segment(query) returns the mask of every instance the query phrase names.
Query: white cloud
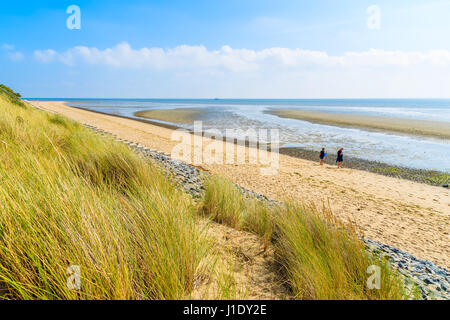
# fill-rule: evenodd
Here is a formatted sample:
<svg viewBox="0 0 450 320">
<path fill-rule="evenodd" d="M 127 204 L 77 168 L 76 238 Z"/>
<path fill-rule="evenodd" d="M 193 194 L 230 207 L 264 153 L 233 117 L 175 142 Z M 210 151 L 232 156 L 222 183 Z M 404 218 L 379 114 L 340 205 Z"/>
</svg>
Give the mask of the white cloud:
<svg viewBox="0 0 450 320">
<path fill-rule="evenodd" d="M 36 50 L 34 53 L 35 58 L 39 61 L 45 63 L 49 63 L 53 61 L 57 55 L 58 55 L 56 51 L 49 49 L 47 50 L 42 50 L 44 51 Z"/>
<path fill-rule="evenodd" d="M 241 72 L 256 71 L 266 68 L 338 67 L 409 67 L 423 65 L 445 67 L 450 66 L 450 51 L 445 50 L 422 52 L 391 51 L 374 49 L 360 52 L 348 52 L 342 55 L 331 56 L 324 52 L 299 49 L 277 48 L 271 48 L 260 50 L 234 49 L 228 46 L 224 46 L 218 50 L 209 50 L 202 46 L 193 46 L 183 45 L 171 49 L 151 48 L 133 49 L 128 43 L 124 42 L 114 47 L 101 50 L 97 48 L 78 46 L 61 53 L 55 51 L 51 49 L 35 51 L 35 58 L 42 62 L 47 63 L 57 60 L 67 65 L 75 65 L 81 63 L 109 66 L 121 68 L 143 68 L 167 70 L 218 69 L 234 72 Z"/>
<path fill-rule="evenodd" d="M 146 97 L 150 96 L 167 97 L 219 97 L 266 98 L 329 98 L 390 97 L 394 98 L 417 97 L 439 97 L 448 98 L 450 94 L 450 50 L 439 50 L 423 52 L 378 50 L 374 49 L 357 52 L 349 52 L 339 55 L 331 55 L 326 52 L 300 49 L 278 48 L 270 48 L 259 50 L 235 49 L 225 45 L 218 50 L 209 50 L 203 46 L 192 46 L 184 45 L 169 49 L 157 48 L 135 49 L 125 42 L 111 48 L 102 49 L 79 46 L 60 53 L 52 49 L 35 51 L 34 55 L 37 60 L 43 63 L 58 63 L 70 66 L 97 66 L 96 70 L 89 68 L 80 69 L 79 78 L 90 82 L 90 96 L 103 95 L 117 97 L 117 92 L 124 90 L 124 96 Z M 98 72 L 98 68 L 109 68 L 108 75 Z M 115 87 L 110 93 L 104 88 L 100 86 L 108 82 L 108 88 Z"/>
<path fill-rule="evenodd" d="M 25 57 L 23 53 L 19 51 L 15 51 L 15 46 L 10 44 L 4 43 L 1 48 L 7 51 L 7 55 L 10 60 L 14 62 L 18 62 L 23 60 Z"/>
</svg>

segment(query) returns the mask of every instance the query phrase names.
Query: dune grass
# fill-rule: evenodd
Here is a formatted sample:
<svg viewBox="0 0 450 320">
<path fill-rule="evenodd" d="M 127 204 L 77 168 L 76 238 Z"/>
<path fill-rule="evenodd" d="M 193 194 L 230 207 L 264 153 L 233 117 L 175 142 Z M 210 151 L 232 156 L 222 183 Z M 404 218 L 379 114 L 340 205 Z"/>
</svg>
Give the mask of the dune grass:
<svg viewBox="0 0 450 320">
<path fill-rule="evenodd" d="M 191 297 L 200 279 L 216 277 L 219 289 L 218 296 L 227 299 L 238 296 L 235 280 L 230 278 L 231 273 L 216 269 L 218 262 L 211 254 L 213 244 L 207 237 L 205 227 L 198 223 L 197 207 L 188 195 L 177 189 L 161 170 L 143 160 L 125 146 L 107 138 L 97 136 L 80 125 L 60 116 L 38 111 L 28 106 L 19 99 L 0 90 L 0 215 L 0 299 L 182 299 Z M 233 184 L 219 177 L 214 177 L 207 182 L 201 212 L 218 222 L 261 235 L 267 246 L 272 242 L 295 297 L 299 299 L 400 299 L 406 297 L 396 275 L 383 260 L 365 253 L 363 244 L 357 239 L 355 228 L 344 225 L 332 217 L 331 212 L 298 205 L 268 206 L 259 201 L 246 199 Z M 380 265 L 382 277 L 380 290 L 368 290 L 366 285 L 368 265 Z M 75 291 L 66 284 L 70 275 L 66 272 L 70 266 L 80 266 L 81 288 Z"/>
<path fill-rule="evenodd" d="M 10 97 L 0 92 L 0 198 L 0 293 L 3 299 L 183 299 L 190 296 L 196 278 L 209 267 L 203 264 L 210 245 L 205 238 L 205 234 L 196 222 L 196 208 L 189 197 L 175 187 L 159 169 L 143 160 L 123 145 L 95 135 L 80 125 L 60 116 L 38 111 L 24 104 L 20 106 L 10 101 Z M 72 290 L 67 285 L 67 268 L 75 265 L 81 268 L 81 290 Z"/>
<path fill-rule="evenodd" d="M 203 201 L 201 208 L 201 212 L 217 222 L 241 230 L 249 231 L 257 234 L 265 239 L 266 248 L 272 236 L 272 228 L 273 224 L 271 220 L 270 209 L 261 202 L 255 199 L 248 199 L 244 198 L 241 192 L 232 183 L 225 179 L 218 176 L 214 176 L 205 181 L 205 191 Z"/>
<path fill-rule="evenodd" d="M 256 200 L 247 199 L 231 182 L 219 177 L 213 177 L 207 180 L 202 212 L 218 222 L 240 229 L 254 232 L 273 242 L 278 262 L 282 267 L 296 299 L 326 300 L 347 299 L 365 300 L 367 299 L 394 300 L 414 298 L 413 294 L 407 293 L 399 276 L 388 264 L 384 259 L 366 252 L 364 243 L 358 239 L 356 226 L 349 224 L 344 224 L 334 217 L 331 211 L 325 209 L 321 211 L 314 207 L 300 204 L 273 205 L 269 207 Z M 381 272 L 380 289 L 370 290 L 367 285 L 367 280 L 371 275 L 367 273 L 369 266 L 378 266 Z"/>
<path fill-rule="evenodd" d="M 402 280 L 383 258 L 368 253 L 363 242 L 357 238 L 357 228 L 350 223 L 344 224 L 336 218 L 329 209 L 319 210 L 315 207 L 296 204 L 288 204 L 276 213 L 276 251 L 280 261 L 292 286 L 295 296 L 299 299 L 339 300 L 343 299 L 358 300 L 398 300 L 414 297 L 406 292 Z M 371 274 L 369 266 L 378 266 L 380 273 L 380 289 L 370 289 L 367 283 Z"/>
<path fill-rule="evenodd" d="M 0 84 L 0 93 L 4 99 L 6 99 L 11 103 L 21 107 L 25 107 L 25 106 L 24 102 L 20 99 L 21 97 L 21 95 L 8 87 L 2 84 Z"/>
</svg>

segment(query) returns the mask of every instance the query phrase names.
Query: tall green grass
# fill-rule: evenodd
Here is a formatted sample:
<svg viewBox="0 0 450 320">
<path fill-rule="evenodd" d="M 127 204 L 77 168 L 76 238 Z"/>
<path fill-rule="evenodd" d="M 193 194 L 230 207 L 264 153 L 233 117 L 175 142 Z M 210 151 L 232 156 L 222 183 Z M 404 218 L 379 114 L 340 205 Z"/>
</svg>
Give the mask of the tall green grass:
<svg viewBox="0 0 450 320">
<path fill-rule="evenodd" d="M 25 106 L 24 102 L 20 99 L 21 97 L 22 96 L 18 93 L 13 91 L 13 90 L 6 86 L 2 84 L 0 84 L 0 93 L 3 97 L 3 98 L 8 100 L 11 104 L 15 104 L 16 106 L 25 107 Z"/>
<path fill-rule="evenodd" d="M 315 207 L 296 204 L 289 204 L 278 210 L 276 220 L 276 250 L 279 260 L 282 265 L 291 284 L 296 298 L 311 300 L 367 300 L 396 300 L 410 298 L 404 288 L 402 280 L 383 258 L 368 253 L 363 242 L 358 238 L 355 226 L 350 223 L 346 224 L 335 218 L 329 209 L 319 210 Z M 367 283 L 371 274 L 367 273 L 370 266 L 377 266 L 380 271 L 380 289 L 370 289 Z"/>
<path fill-rule="evenodd" d="M 197 207 L 187 195 L 177 189 L 158 168 L 144 161 L 123 145 L 93 134 L 78 124 L 60 116 L 37 111 L 22 103 L 11 102 L 11 95 L 0 90 L 0 247 L 0 298 L 7 299 L 183 299 L 197 293 L 196 284 L 203 278 L 212 278 L 207 272 L 215 272 L 221 297 L 228 298 L 236 296 L 235 281 L 225 272 L 214 271 L 217 262 L 211 254 L 213 245 L 197 220 Z M 353 228 L 341 224 L 327 211 L 321 212 L 313 208 L 296 205 L 269 207 L 259 201 L 246 199 L 234 185 L 223 179 L 215 177 L 208 181 L 201 212 L 214 220 L 242 230 L 254 232 L 275 245 L 277 257 L 291 285 L 294 295 L 299 299 L 400 299 L 405 297 L 397 277 L 383 260 L 366 253 Z M 367 278 L 366 267 L 374 263 L 382 268 L 382 290 L 368 290 L 365 284 Z M 72 290 L 67 285 L 67 268 L 74 265 L 81 267 L 81 290 Z"/>
<path fill-rule="evenodd" d="M 176 189 L 160 170 L 141 159 L 126 147 L 111 140 L 99 137 L 66 118 L 37 111 L 27 106 L 19 107 L 0 91 L 0 251 L 0 287 L 3 299 L 182 299 L 189 296 L 199 275 L 201 262 L 207 255 L 209 245 L 195 219 L 196 209 L 187 195 Z M 81 266 L 81 290 L 71 290 L 67 285 L 67 268 L 72 265 Z"/>
<path fill-rule="evenodd" d="M 218 176 L 214 176 L 205 181 L 205 189 L 203 201 L 201 208 L 201 212 L 217 222 L 238 229 L 252 232 L 264 237 L 266 248 L 272 238 L 273 224 L 271 220 L 270 209 L 260 201 L 253 199 L 246 199 L 240 191 L 231 183 L 227 180 Z"/>
<path fill-rule="evenodd" d="M 14 91 L 10 88 L 3 84 L 0 84 L 0 90 L 4 91 L 7 94 L 11 96 L 15 96 L 17 98 L 21 98 L 21 94 Z"/>
<path fill-rule="evenodd" d="M 246 199 L 243 195 L 231 182 L 219 177 L 212 177 L 206 184 L 205 196 L 203 206 L 203 213 L 210 216 L 215 221 L 227 224 L 235 228 L 251 231 L 263 236 L 273 242 L 278 262 L 282 267 L 293 292 L 294 297 L 298 299 L 324 300 L 349 299 L 363 300 L 368 299 L 390 299 L 394 300 L 412 298 L 405 290 L 401 279 L 384 259 L 366 252 L 364 243 L 358 239 L 357 230 L 353 224 L 344 224 L 334 217 L 330 210 L 319 210 L 315 207 L 298 204 L 281 205 L 269 207 L 254 200 Z M 367 281 L 370 276 L 367 272 L 371 265 L 377 266 L 381 269 L 380 289 L 369 289 Z"/>
</svg>

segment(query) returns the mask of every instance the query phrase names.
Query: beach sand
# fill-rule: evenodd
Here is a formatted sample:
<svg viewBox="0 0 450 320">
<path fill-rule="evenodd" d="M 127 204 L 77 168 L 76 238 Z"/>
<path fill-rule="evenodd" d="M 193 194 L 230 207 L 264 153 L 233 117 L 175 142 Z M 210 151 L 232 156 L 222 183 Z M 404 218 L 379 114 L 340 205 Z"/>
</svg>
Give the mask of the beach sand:
<svg viewBox="0 0 450 320">
<path fill-rule="evenodd" d="M 175 123 L 192 123 L 196 120 L 200 118 L 202 112 L 200 109 L 190 108 L 178 108 L 180 109 L 154 110 L 149 110 L 137 112 L 134 115 L 138 117 L 163 121 Z"/>
<path fill-rule="evenodd" d="M 316 111 L 284 109 L 272 109 L 265 112 L 279 117 L 302 120 L 315 123 L 345 127 L 386 131 L 415 135 L 436 137 L 443 139 L 450 139 L 450 123 L 441 121 L 421 120 L 383 117 L 379 116 L 372 116 L 343 114 L 329 113 Z"/>
<path fill-rule="evenodd" d="M 280 154 L 280 166 L 278 174 L 270 176 L 262 176 L 260 170 L 263 165 L 255 164 L 204 164 L 198 167 L 209 172 L 223 176 L 246 188 L 279 200 L 295 199 L 314 203 L 318 206 L 329 204 L 337 216 L 345 220 L 350 219 L 356 222 L 367 237 L 393 246 L 410 253 L 421 259 L 429 260 L 443 267 L 450 268 L 450 191 L 447 189 L 352 169 L 341 169 L 328 165 L 321 167 L 317 163 Z M 45 110 L 58 113 L 77 121 L 95 126 L 111 133 L 120 138 L 137 142 L 144 146 L 169 154 L 179 142 L 171 140 L 173 130 L 144 122 L 96 113 L 66 106 L 63 102 L 44 102 L 34 101 L 33 104 Z M 210 143 L 210 139 L 203 138 L 205 148 Z"/>
</svg>

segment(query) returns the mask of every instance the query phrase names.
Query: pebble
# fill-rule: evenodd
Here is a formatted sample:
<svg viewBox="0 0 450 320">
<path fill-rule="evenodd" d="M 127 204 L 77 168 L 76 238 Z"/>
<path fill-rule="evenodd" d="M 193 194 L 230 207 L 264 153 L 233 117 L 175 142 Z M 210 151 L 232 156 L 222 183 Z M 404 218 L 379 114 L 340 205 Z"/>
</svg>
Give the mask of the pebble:
<svg viewBox="0 0 450 320">
<path fill-rule="evenodd" d="M 393 247 L 368 239 L 363 239 L 369 249 L 369 250 L 383 253 L 388 257 L 390 261 L 401 273 L 407 277 L 405 280 L 411 281 L 419 287 L 423 299 L 427 300 L 431 299 L 450 300 L 450 294 L 449 290 L 450 286 L 450 271 L 435 265 L 429 261 L 418 259 L 410 254 Z"/>
</svg>

